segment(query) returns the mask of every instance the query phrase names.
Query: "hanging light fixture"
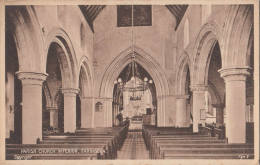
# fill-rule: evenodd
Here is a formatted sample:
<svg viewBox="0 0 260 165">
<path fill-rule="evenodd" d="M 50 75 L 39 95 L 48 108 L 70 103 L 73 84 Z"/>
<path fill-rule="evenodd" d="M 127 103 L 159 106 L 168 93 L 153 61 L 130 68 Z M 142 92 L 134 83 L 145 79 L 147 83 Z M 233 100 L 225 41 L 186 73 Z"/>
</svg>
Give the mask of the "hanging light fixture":
<svg viewBox="0 0 260 165">
<path fill-rule="evenodd" d="M 131 97 L 130 95 L 130 100 L 134 100 L 133 101 L 137 100 L 141 100 L 142 95 L 138 95 L 138 93 L 137 95 L 138 91 L 143 91 L 141 93 L 143 94 L 146 89 L 147 91 L 149 84 L 153 84 L 153 80 L 150 79 L 150 80 L 146 77 L 142 80 L 137 78 L 138 71 L 137 69 L 137 65 L 135 61 L 136 56 L 134 48 L 134 5 L 132 5 L 131 16 L 132 20 L 131 18 L 131 61 L 129 69 L 130 69 L 131 74 L 128 75 L 131 76 L 132 76 L 128 82 L 123 82 L 123 81 L 120 77 L 116 80 L 114 82 L 115 85 L 117 85 L 117 88 L 124 91 L 128 91 L 132 93 Z M 128 77 L 126 81 L 129 80 L 129 77 Z M 129 84 L 127 85 L 125 84 L 129 82 Z M 140 94 L 140 92 L 139 93 Z"/>
</svg>

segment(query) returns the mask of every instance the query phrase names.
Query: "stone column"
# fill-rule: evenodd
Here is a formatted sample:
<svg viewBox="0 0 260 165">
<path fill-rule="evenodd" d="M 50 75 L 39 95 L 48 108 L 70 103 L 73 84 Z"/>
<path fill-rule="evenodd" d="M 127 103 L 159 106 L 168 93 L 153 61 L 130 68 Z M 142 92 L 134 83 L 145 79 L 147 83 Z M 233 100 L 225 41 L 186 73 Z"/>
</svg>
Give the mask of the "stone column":
<svg viewBox="0 0 260 165">
<path fill-rule="evenodd" d="M 62 89 L 62 91 L 64 95 L 64 130 L 65 134 L 67 132 L 74 133 L 76 129 L 76 96 L 80 90 L 72 88 L 68 88 L 66 89 Z"/>
<path fill-rule="evenodd" d="M 106 125 L 104 126 L 108 127 L 112 127 L 112 117 L 113 119 L 112 112 L 112 105 L 113 99 L 107 98 L 106 101 L 106 111 L 105 109 L 106 113 Z"/>
<path fill-rule="evenodd" d="M 30 72 L 18 72 L 16 73 L 18 77 L 22 82 L 22 144 L 36 144 L 38 137 L 41 141 L 42 137 L 42 82 L 46 80 L 47 74 L 42 73 Z"/>
<path fill-rule="evenodd" d="M 193 132 L 197 132 L 199 131 L 198 126 L 199 122 L 200 124 L 200 119 L 202 114 L 201 114 L 201 110 L 205 109 L 205 92 L 207 89 L 208 88 L 204 85 L 194 85 L 190 87 L 192 88 L 191 89 L 193 94 L 193 125 Z"/>
<path fill-rule="evenodd" d="M 224 105 L 222 104 L 212 104 L 212 106 L 216 108 L 216 125 L 217 127 L 225 125 L 224 124 L 224 110 L 223 112 Z"/>
<path fill-rule="evenodd" d="M 186 102 L 188 98 L 188 95 L 180 95 L 176 97 L 176 126 L 179 127 L 188 127 L 187 114 L 188 116 L 187 111 L 187 104 Z"/>
<path fill-rule="evenodd" d="M 58 128 L 58 107 L 48 107 L 47 109 L 50 113 L 50 126 L 54 128 Z"/>
<path fill-rule="evenodd" d="M 165 112 L 165 97 L 163 96 L 157 96 L 157 110 L 156 108 L 157 112 L 157 119 L 156 123 L 157 121 L 157 126 L 160 127 L 164 127 L 166 126 L 165 117 L 166 119 Z"/>
<path fill-rule="evenodd" d="M 239 68 L 228 68 L 220 69 L 219 71 L 221 75 L 222 78 L 224 78 L 226 90 L 226 109 L 227 115 L 226 130 L 226 134 L 229 143 L 245 143 L 246 141 L 246 120 L 245 116 L 246 108 L 246 78 L 248 74 L 249 76 L 249 68 L 245 68 L 241 67 Z"/>
<path fill-rule="evenodd" d="M 94 99 L 91 97 L 82 97 L 81 102 L 81 127 L 84 128 L 91 128 L 92 126 L 92 119 L 93 121 L 92 117 L 94 112 Z"/>
</svg>

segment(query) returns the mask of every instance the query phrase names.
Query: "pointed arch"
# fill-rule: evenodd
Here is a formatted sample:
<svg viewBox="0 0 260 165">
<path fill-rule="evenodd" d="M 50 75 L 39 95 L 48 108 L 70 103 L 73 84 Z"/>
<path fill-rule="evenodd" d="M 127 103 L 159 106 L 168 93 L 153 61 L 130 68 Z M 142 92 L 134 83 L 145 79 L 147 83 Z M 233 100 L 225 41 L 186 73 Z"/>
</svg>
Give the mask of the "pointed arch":
<svg viewBox="0 0 260 165">
<path fill-rule="evenodd" d="M 195 42 L 193 55 L 192 66 L 192 76 L 191 83 L 192 85 L 196 84 L 207 85 L 208 81 L 208 72 L 210 60 L 212 53 L 212 51 L 216 43 L 218 43 L 220 48 L 221 56 L 221 62 L 223 63 L 222 51 L 221 42 L 221 33 L 216 23 L 212 22 L 207 22 L 202 28 L 197 37 Z"/>
<path fill-rule="evenodd" d="M 135 59 L 151 76 L 154 81 L 156 87 L 157 93 L 157 97 L 168 95 L 169 95 L 169 89 L 168 82 L 167 80 L 164 72 L 158 63 L 148 54 L 141 49 L 135 46 L 134 50 L 137 53 Z M 114 84 L 113 83 L 117 78 L 118 76 L 125 66 L 131 62 L 131 48 L 129 48 L 124 51 L 120 53 L 120 55 L 115 58 L 110 65 L 106 68 L 106 72 L 103 75 L 101 84 L 99 92 L 99 96 L 102 96 L 110 98 L 112 97 L 113 89 Z"/>
<path fill-rule="evenodd" d="M 61 66 L 62 82 L 62 87 L 65 88 L 77 88 L 78 86 L 77 80 L 78 80 L 77 76 L 78 70 L 78 65 L 76 55 L 71 41 L 69 37 L 65 31 L 63 29 L 59 28 L 54 28 L 56 29 L 51 30 L 47 37 L 45 44 L 45 57 L 44 61 L 45 65 L 44 69 L 46 70 L 47 64 L 48 53 L 50 46 L 54 43 L 58 45 L 61 49 L 62 50 L 59 50 L 58 58 Z"/>
<path fill-rule="evenodd" d="M 165 126 L 166 110 L 167 97 L 169 96 L 169 86 L 164 72 L 160 66 L 151 56 L 141 49 L 135 46 L 134 50 L 135 50 L 136 54 L 135 61 L 143 67 L 149 74 L 154 81 L 155 89 L 156 87 L 157 107 L 157 122 L 158 126 Z M 113 95 L 114 82 L 117 78 L 123 69 L 124 68 L 131 62 L 131 55 L 132 51 L 131 47 L 122 52 L 111 62 L 106 69 L 105 73 L 103 75 L 100 87 L 99 93 L 99 97 L 108 101 L 112 99 Z M 111 116 L 112 120 L 112 100 L 111 102 L 111 103 L 107 103 L 106 110 L 109 115 L 106 116 Z M 110 118 L 106 118 L 108 124 L 110 119 Z"/>
<path fill-rule="evenodd" d="M 191 77 L 191 72 L 192 74 L 191 70 L 192 66 L 191 68 L 191 63 L 189 57 L 189 56 L 185 51 L 178 61 L 177 66 L 176 83 L 175 90 L 177 95 L 184 95 L 185 93 L 185 86 L 187 75 L 188 69 L 190 74 L 189 76 Z"/>
<path fill-rule="evenodd" d="M 93 73 L 90 61 L 88 59 L 86 56 L 83 56 L 80 60 L 79 70 L 78 68 L 79 73 L 78 80 L 77 80 L 82 86 L 81 96 L 84 97 L 93 97 L 93 84 L 94 86 L 93 79 Z"/>
<path fill-rule="evenodd" d="M 46 105 L 47 109 L 48 107 L 52 107 L 53 103 L 52 98 L 50 92 L 50 91 L 46 82 L 44 82 L 43 85 L 43 91 L 46 98 Z"/>
<path fill-rule="evenodd" d="M 7 21 L 10 21 L 8 27 L 12 32 L 15 42 L 18 56 L 19 66 L 19 70 L 21 71 L 40 72 L 45 73 L 44 67 L 44 63 L 42 63 L 44 56 L 43 34 L 42 34 L 40 25 L 39 23 L 33 7 L 31 6 L 7 6 L 6 11 Z M 37 54 L 37 56 L 34 55 Z"/>
<path fill-rule="evenodd" d="M 250 43 L 250 38 L 252 32 L 251 32 L 253 28 L 253 5 L 231 5 L 227 10 L 227 16 L 225 22 L 225 27 L 223 31 L 223 36 L 225 36 L 225 38 L 223 38 L 223 56 L 224 56 L 222 68 L 240 67 L 248 66 L 247 61 L 247 54 L 248 46 Z"/>
</svg>

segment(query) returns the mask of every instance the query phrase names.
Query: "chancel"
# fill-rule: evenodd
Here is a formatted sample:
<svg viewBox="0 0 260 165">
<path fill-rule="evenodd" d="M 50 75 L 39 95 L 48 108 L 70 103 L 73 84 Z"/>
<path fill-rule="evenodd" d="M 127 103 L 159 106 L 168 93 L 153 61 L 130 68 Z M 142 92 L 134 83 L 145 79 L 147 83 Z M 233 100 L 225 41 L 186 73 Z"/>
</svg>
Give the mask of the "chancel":
<svg viewBox="0 0 260 165">
<path fill-rule="evenodd" d="M 254 159 L 254 113 L 255 109 L 254 96 L 254 26 L 253 18 L 254 4 L 223 5 L 188 5 L 169 4 L 165 5 L 63 5 L 51 6 L 40 5 L 32 6 L 6 6 L 5 15 L 5 118 L 6 160 L 35 159 L 46 160 L 73 159 Z"/>
</svg>

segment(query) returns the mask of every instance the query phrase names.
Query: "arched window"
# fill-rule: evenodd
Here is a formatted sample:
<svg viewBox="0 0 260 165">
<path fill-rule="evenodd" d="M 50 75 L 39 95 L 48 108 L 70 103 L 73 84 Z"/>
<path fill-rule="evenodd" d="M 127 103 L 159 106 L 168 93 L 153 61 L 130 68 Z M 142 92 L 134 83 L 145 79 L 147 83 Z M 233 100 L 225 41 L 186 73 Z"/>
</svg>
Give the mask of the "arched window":
<svg viewBox="0 0 260 165">
<path fill-rule="evenodd" d="M 97 112 L 101 112 L 103 108 L 103 104 L 101 102 L 97 102 L 95 106 L 95 111 Z"/>
<path fill-rule="evenodd" d="M 187 18 L 184 25 L 184 48 L 186 48 L 189 43 L 189 21 Z"/>
<path fill-rule="evenodd" d="M 202 8 L 202 14 L 201 12 L 202 16 L 201 14 L 202 22 L 202 24 L 204 24 L 209 16 L 211 15 L 211 9 L 212 11 L 211 6 L 212 5 L 203 5 Z"/>
</svg>

